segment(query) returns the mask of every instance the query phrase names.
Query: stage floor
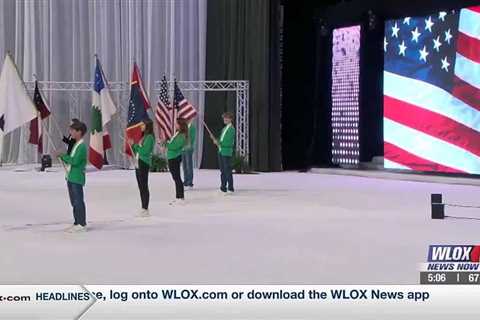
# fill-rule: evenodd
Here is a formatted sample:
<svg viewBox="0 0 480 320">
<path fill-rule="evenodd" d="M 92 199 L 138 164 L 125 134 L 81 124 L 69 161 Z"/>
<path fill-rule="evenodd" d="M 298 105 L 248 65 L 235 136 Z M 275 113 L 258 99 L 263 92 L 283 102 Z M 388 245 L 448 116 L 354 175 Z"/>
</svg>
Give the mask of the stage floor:
<svg viewBox="0 0 480 320">
<path fill-rule="evenodd" d="M 478 218 L 435 221 L 430 220 L 430 192 L 441 192 L 452 202 L 467 204 L 480 204 L 479 188 L 472 186 L 390 180 L 341 175 L 290 172 L 235 176 L 237 192 L 232 196 L 221 196 L 217 190 L 219 180 L 217 171 L 203 170 L 195 172 L 195 190 L 186 192 L 187 206 L 171 208 L 167 205 L 173 196 L 173 184 L 168 173 L 151 174 L 151 219 L 134 218 L 140 204 L 133 171 L 117 170 L 88 173 L 86 192 L 89 232 L 82 234 L 68 234 L 63 231 L 72 221 L 63 172 L 15 172 L 5 168 L 0 171 L 0 283 L 5 284 L 417 284 L 419 280 L 418 264 L 426 261 L 428 244 L 475 244 L 479 242 L 480 214 L 477 210 L 449 208 L 446 214 Z"/>
</svg>

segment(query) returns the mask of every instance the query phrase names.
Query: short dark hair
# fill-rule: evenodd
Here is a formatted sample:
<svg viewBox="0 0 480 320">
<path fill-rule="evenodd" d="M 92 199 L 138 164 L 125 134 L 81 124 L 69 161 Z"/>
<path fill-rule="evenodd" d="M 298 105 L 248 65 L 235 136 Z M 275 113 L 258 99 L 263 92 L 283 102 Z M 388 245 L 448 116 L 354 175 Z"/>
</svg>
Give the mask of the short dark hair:
<svg viewBox="0 0 480 320">
<path fill-rule="evenodd" d="M 232 112 L 225 112 L 222 114 L 222 118 L 227 118 L 233 120 L 234 118 L 234 116 Z"/>
<path fill-rule="evenodd" d="M 77 131 L 81 132 L 82 136 L 84 136 L 87 130 L 87 126 L 82 122 L 78 120 L 78 121 L 72 123 L 70 127 L 72 129 L 76 131 Z"/>
</svg>

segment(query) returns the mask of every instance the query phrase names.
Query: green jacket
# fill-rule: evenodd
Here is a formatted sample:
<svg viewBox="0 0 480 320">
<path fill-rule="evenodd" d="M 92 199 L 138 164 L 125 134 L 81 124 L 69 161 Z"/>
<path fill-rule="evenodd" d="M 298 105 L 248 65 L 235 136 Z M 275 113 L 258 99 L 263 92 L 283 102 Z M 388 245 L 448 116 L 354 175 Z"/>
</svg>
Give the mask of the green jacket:
<svg viewBox="0 0 480 320">
<path fill-rule="evenodd" d="M 223 156 L 231 156 L 233 155 L 235 140 L 235 128 L 230 124 L 223 128 L 220 137 L 218 141 L 219 143 L 219 153 Z"/>
<path fill-rule="evenodd" d="M 166 146 L 167 148 L 167 158 L 168 160 L 176 158 L 182 154 L 186 141 L 185 135 L 178 132 L 167 142 Z"/>
<path fill-rule="evenodd" d="M 152 155 L 155 143 L 155 140 L 153 135 L 151 134 L 147 134 L 143 139 L 142 143 L 140 144 L 136 144 L 132 145 L 133 152 L 137 155 L 138 155 L 138 158 L 151 167 Z"/>
<path fill-rule="evenodd" d="M 68 182 L 79 184 L 85 186 L 85 170 L 87 162 L 87 149 L 85 144 L 82 139 L 74 145 L 70 155 L 66 154 L 61 155 L 60 158 L 67 166 L 67 173 L 66 178 Z"/>
<path fill-rule="evenodd" d="M 196 138 L 196 128 L 194 124 L 192 123 L 187 127 L 189 128 L 188 135 L 189 133 L 188 139 L 188 143 L 185 145 L 184 150 L 185 151 L 190 151 L 194 149 Z"/>
</svg>

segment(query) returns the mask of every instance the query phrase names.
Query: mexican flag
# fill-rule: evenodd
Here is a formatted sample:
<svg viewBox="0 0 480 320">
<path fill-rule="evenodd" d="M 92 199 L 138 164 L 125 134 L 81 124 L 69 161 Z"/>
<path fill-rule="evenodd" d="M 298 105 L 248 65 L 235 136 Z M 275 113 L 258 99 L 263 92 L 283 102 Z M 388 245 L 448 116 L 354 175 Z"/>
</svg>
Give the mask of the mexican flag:
<svg viewBox="0 0 480 320">
<path fill-rule="evenodd" d="M 105 77 L 98 58 L 96 60 L 95 77 L 93 86 L 92 97 L 91 130 L 89 152 L 89 162 L 98 169 L 101 169 L 104 163 L 104 151 L 111 148 L 110 137 L 105 127 L 117 110 L 109 91 L 107 81 Z"/>
</svg>

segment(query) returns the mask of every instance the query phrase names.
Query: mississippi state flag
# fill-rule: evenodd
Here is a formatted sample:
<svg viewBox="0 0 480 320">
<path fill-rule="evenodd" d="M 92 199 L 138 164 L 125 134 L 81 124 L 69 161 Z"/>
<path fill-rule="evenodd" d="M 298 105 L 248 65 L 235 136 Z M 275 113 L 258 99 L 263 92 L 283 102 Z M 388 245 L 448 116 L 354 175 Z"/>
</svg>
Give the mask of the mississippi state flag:
<svg viewBox="0 0 480 320">
<path fill-rule="evenodd" d="M 410 170 L 456 173 L 480 174 L 480 7 L 471 7 L 457 11 L 441 12 L 420 18 L 406 18 L 386 22 L 384 45 L 385 57 L 384 82 L 384 145 L 385 167 Z"/>
<path fill-rule="evenodd" d="M 140 73 L 138 67 L 135 62 L 133 67 L 131 86 L 126 132 L 126 139 L 133 139 L 134 143 L 139 143 L 143 136 L 143 132 L 141 130 L 141 122 L 144 120 L 149 118 L 147 111 L 150 105 L 147 95 L 144 89 Z M 132 156 L 134 155 L 126 140 L 125 145 L 125 151 L 127 155 Z"/>
</svg>

